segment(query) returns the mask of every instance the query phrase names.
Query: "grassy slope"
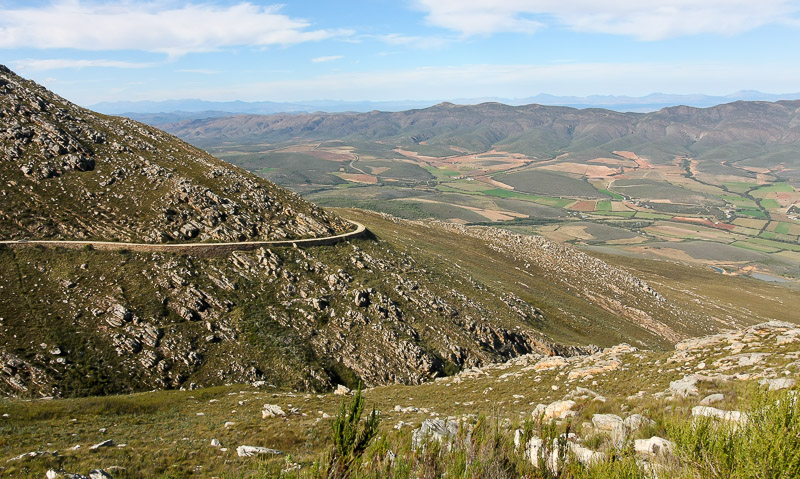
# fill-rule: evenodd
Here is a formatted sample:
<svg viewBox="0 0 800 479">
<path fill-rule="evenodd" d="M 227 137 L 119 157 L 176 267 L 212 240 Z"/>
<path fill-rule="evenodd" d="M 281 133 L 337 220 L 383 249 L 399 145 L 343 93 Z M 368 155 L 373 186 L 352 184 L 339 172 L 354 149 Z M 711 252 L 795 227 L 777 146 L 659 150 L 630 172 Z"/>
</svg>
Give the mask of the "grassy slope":
<svg viewBox="0 0 800 479">
<path fill-rule="evenodd" d="M 489 248 L 481 240 L 459 237 L 458 247 L 454 247 L 451 234 L 444 230 L 414 227 L 414 223 L 395 223 L 375 214 L 357 210 L 336 210 L 342 215 L 370 225 L 370 229 L 380 238 L 388 240 L 399 248 L 411 251 L 424 263 L 454 264 L 483 282 L 496 285 L 534 303 L 557 320 L 543 324 L 544 331 L 562 341 L 595 342 L 602 346 L 646 338 L 647 334 L 629 327 L 621 330 L 618 318 L 555 286 L 544 278 L 538 279 L 521 273 L 518 265 L 512 259 Z M 707 269 L 661 261 L 636 259 L 622 256 L 595 254 L 606 262 L 621 266 L 646 280 L 670 300 L 682 305 L 702 316 L 725 318 L 729 324 L 717 324 L 716 328 L 723 328 L 733 324 L 741 326 L 774 319 L 787 320 L 800 306 L 800 298 L 787 288 L 755 280 L 721 275 Z M 685 331 L 691 336 L 709 333 L 708 324 L 697 324 L 696 329 Z M 573 315 L 591 317 L 593 321 L 579 320 Z"/>
<path fill-rule="evenodd" d="M 334 415 L 341 401 L 341 396 L 304 394 L 239 386 L 231 386 L 192 391 L 157 392 L 113 397 L 31 402 L 0 400 L 0 441 L 0 460 L 35 450 L 59 450 L 60 457 L 29 458 L 2 464 L 0 471 L 12 477 L 41 477 L 48 468 L 62 467 L 68 470 L 85 472 L 94 467 L 124 467 L 113 473 L 115 478 L 140 477 L 185 477 L 190 475 L 236 477 L 272 477 L 295 460 L 307 469 L 327 447 L 330 423 L 322 414 Z M 594 449 L 605 447 L 603 436 L 593 439 L 585 424 L 596 412 L 625 415 L 639 412 L 657 423 L 633 435 L 637 438 L 655 435 L 680 440 L 672 424 L 686 421 L 688 410 L 707 394 L 723 392 L 725 400 L 713 406 L 724 409 L 741 409 L 741 400 L 751 398 L 755 382 L 764 370 L 787 378 L 798 378 L 800 343 L 796 339 L 778 346 L 775 333 L 761 337 L 750 334 L 678 351 L 607 352 L 548 368 L 538 366 L 538 356 L 515 364 L 497 365 L 450 378 L 417 386 L 386 386 L 366 391 L 367 406 L 382 411 L 381 436 L 385 438 L 384 446 L 368 452 L 381 457 L 388 448 L 409 461 L 417 455 L 409 449 L 409 431 L 427 417 L 456 417 L 474 425 L 481 415 L 492 419 L 507 441 L 529 416 L 535 405 L 573 396 L 577 402 L 577 416 L 571 420 L 572 432 L 578 433 Z M 662 395 L 671 382 L 693 372 L 709 377 L 699 381 L 697 396 L 670 400 Z M 291 455 L 265 460 L 237 457 L 233 449 L 243 444 L 276 448 Z M 728 345 L 738 341 L 744 353 L 768 353 L 758 366 L 736 366 L 737 357 Z M 617 370 L 567 379 L 569 373 L 606 360 L 620 362 Z M 278 405 L 285 411 L 298 408 L 285 418 L 261 418 L 260 410 L 265 403 Z M 88 446 L 109 438 L 126 446 L 87 451 Z M 606 398 L 601 402 L 574 392 L 577 387 L 587 388 Z M 711 379 L 718 373 L 734 375 L 737 380 Z M 210 447 L 210 439 L 217 438 L 227 450 Z M 395 411 L 395 406 L 419 408 L 410 412 Z M 727 370 L 715 371 L 728 363 L 733 365 Z M 82 445 L 79 450 L 68 450 L 76 444 Z"/>
</svg>

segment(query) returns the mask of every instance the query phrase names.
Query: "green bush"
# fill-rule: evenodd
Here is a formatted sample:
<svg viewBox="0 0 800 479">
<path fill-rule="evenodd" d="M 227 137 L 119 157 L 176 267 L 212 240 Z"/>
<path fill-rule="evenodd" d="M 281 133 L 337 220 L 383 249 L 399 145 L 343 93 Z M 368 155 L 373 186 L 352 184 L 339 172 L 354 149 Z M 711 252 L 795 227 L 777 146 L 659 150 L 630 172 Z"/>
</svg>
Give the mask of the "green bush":
<svg viewBox="0 0 800 479">
<path fill-rule="evenodd" d="M 358 389 L 349 404 L 343 399 L 340 409 L 333 421 L 331 435 L 333 445 L 326 461 L 324 469 L 319 469 L 318 476 L 332 478 L 349 478 L 357 468 L 362 456 L 376 435 L 380 421 L 380 415 L 374 408 L 364 422 L 360 422 L 364 407 L 364 400 L 359 383 Z"/>
<path fill-rule="evenodd" d="M 800 478 L 800 400 L 796 391 L 785 391 L 777 394 L 760 391 L 754 391 L 746 408 L 747 420 L 739 423 L 717 420 L 706 417 L 675 421 L 669 429 L 670 434 L 678 447 L 680 457 L 688 468 L 700 477 L 734 479 L 743 478 Z"/>
</svg>

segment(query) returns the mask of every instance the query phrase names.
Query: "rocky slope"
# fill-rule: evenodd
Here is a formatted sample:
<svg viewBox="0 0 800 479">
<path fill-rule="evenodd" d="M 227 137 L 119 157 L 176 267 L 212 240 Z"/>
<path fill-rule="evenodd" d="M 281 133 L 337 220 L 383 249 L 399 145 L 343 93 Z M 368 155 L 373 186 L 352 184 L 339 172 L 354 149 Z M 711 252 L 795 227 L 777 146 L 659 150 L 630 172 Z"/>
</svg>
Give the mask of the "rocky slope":
<svg viewBox="0 0 800 479">
<path fill-rule="evenodd" d="M 552 477 L 568 469 L 573 477 L 612 477 L 613 465 L 627 466 L 625 477 L 706 477 L 715 465 L 711 449 L 693 449 L 685 431 L 697 426 L 701 434 L 745 428 L 755 436 L 767 433 L 788 437 L 788 444 L 796 444 L 798 407 L 795 401 L 800 370 L 800 327 L 793 323 L 773 321 L 683 341 L 668 351 L 652 351 L 621 344 L 587 355 L 570 357 L 527 354 L 506 362 L 470 368 L 456 375 L 412 387 L 390 385 L 365 391 L 367 406 L 381 410 L 381 447 L 372 448 L 364 469 L 385 467 L 405 458 L 418 471 L 421 463 L 441 462 L 442 469 L 453 465 L 459 453 L 475 455 L 470 477 L 498 477 L 478 470 L 481 461 L 496 460 L 502 449 L 508 453 L 501 477 L 516 477 L 508 463 L 515 464 L 531 477 Z M 114 477 L 152 477 L 166 474 L 243 475 L 258 463 L 274 474 L 303 477 L 330 445 L 319 440 L 330 431 L 330 423 L 347 391 L 317 395 L 236 385 L 226 388 L 117 397 L 98 405 L 96 398 L 76 401 L 8 401 L 0 404 L 0 431 L 6 439 L 0 472 L 17 477 L 40 477 L 49 469 L 82 472 L 101 467 Z M 788 467 L 777 462 L 784 456 L 796 457 L 796 450 L 785 450 L 763 458 L 770 467 Z M 772 426 L 760 429 L 781 401 L 789 402 Z M 593 475 L 568 464 L 601 465 L 606 467 Z M 440 455 L 433 442 L 449 445 L 441 451 L 456 449 L 454 456 Z M 502 441 L 494 440 L 486 451 L 487 425 Z M 140 434 L 141 424 L 147 424 L 149 434 Z M 180 428 L 166 418 L 180 418 Z M 797 471 L 796 460 L 786 470 Z M 140 461 L 142 454 L 155 460 Z M 97 412 L 101 406 L 114 412 Z"/>
<path fill-rule="evenodd" d="M 338 383 L 357 384 L 416 383 L 466 367 L 535 351 L 575 353 L 583 348 L 560 346 L 536 329 L 544 317 L 535 305 L 488 287 L 450 268 L 433 272 L 410 255 L 375 240 L 365 239 L 348 244 L 308 249 L 258 250 L 201 258 L 185 254 L 28 248 L 0 249 L 0 389 L 4 394 L 27 396 L 68 396 L 242 382 L 271 384 L 308 390 L 326 389 Z M 77 107 L 3 68 L 1 74 L 3 203 L 0 232 L 5 238 L 44 238 L 143 241 L 246 240 L 327 235 L 345 229 L 344 221 L 277 187 L 211 157 L 163 133 L 128 120 L 100 116 Z"/>
<path fill-rule="evenodd" d="M 0 65 L 0 169 L 3 180 L 0 190 L 3 206 L 0 210 L 0 236 L 6 239 L 97 239 L 144 242 L 165 242 L 195 240 L 233 241 L 323 236 L 346 230 L 350 226 L 298 197 L 263 180 L 235 168 L 158 130 L 130 120 L 99 115 L 74 105 L 32 82 L 23 79 Z"/>
</svg>

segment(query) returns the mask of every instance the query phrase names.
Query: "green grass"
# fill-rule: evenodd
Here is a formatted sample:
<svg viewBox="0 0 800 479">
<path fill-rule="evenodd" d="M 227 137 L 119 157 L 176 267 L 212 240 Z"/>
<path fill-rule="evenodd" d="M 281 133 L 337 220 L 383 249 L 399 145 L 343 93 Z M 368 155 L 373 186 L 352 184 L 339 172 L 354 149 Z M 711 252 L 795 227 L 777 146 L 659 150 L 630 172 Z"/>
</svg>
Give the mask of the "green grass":
<svg viewBox="0 0 800 479">
<path fill-rule="evenodd" d="M 787 242 L 779 242 L 766 239 L 754 238 L 746 241 L 777 249 L 784 249 L 797 252 L 800 252 L 800 244 Z"/>
<path fill-rule="evenodd" d="M 600 213 L 596 212 L 593 214 L 599 214 L 603 216 L 610 216 L 629 217 L 633 217 L 638 213 L 634 211 L 604 211 Z"/>
<path fill-rule="evenodd" d="M 800 477 L 800 404 L 795 391 L 785 391 L 778 394 L 769 394 L 762 392 L 751 392 L 752 397 L 741 405 L 748 416 L 747 422 L 738 424 L 706 418 L 675 418 L 668 425 L 669 435 L 678 447 L 679 456 L 684 460 L 685 467 L 700 477 L 726 479 L 747 479 L 755 477 L 774 478 Z"/>
<path fill-rule="evenodd" d="M 574 202 L 574 200 L 536 195 L 530 195 L 500 188 L 479 192 L 485 195 L 505 198 L 509 198 L 533 202 L 549 206 L 563 208 Z"/>
<path fill-rule="evenodd" d="M 739 216 L 744 216 L 752 218 L 763 219 L 768 219 L 768 217 L 762 210 L 748 209 L 738 209 L 735 213 Z"/>
<path fill-rule="evenodd" d="M 493 187 L 477 181 L 463 180 L 458 180 L 437 185 L 437 187 L 441 187 L 448 188 L 448 191 L 473 192 L 478 192 L 493 189 Z"/>
<path fill-rule="evenodd" d="M 608 212 L 612 211 L 612 206 L 611 201 L 606 200 L 602 200 L 597 202 L 596 211 L 599 212 Z"/>
<path fill-rule="evenodd" d="M 626 199 L 621 195 L 617 193 L 611 191 L 607 189 L 598 189 L 599 192 L 607 195 L 612 197 L 613 200 L 617 200 L 620 201 Z"/>
<path fill-rule="evenodd" d="M 736 195 L 726 194 L 724 195 L 717 195 L 718 197 L 731 204 L 739 208 L 757 208 L 758 204 L 751 199 Z"/>
<path fill-rule="evenodd" d="M 779 183 L 774 183 L 770 185 L 757 188 L 750 193 L 754 197 L 764 197 L 766 194 L 776 192 L 793 192 L 794 188 L 790 184 L 785 182 Z"/>
<path fill-rule="evenodd" d="M 733 246 L 748 250 L 766 253 L 773 253 L 779 251 L 779 249 L 761 245 L 755 244 L 751 242 L 747 241 L 737 241 L 730 244 Z"/>
<path fill-rule="evenodd" d="M 729 190 L 738 193 L 744 193 L 758 186 L 758 183 L 744 182 L 722 182 L 723 186 Z"/>
<path fill-rule="evenodd" d="M 440 168 L 434 167 L 429 165 L 425 165 L 422 167 L 426 170 L 438 180 L 441 181 L 451 181 L 453 177 L 462 175 L 458 171 Z"/>
<path fill-rule="evenodd" d="M 483 194 L 491 196 L 506 198 L 516 198 L 529 197 L 534 198 L 535 196 L 516 192 L 516 191 L 499 188 L 495 188 L 497 189 L 492 189 L 483 191 Z"/>
<path fill-rule="evenodd" d="M 780 208 L 780 204 L 774 199 L 762 199 L 761 201 L 760 199 L 760 204 L 763 208 L 768 209 L 778 209 Z"/>
<path fill-rule="evenodd" d="M 638 211 L 636 211 L 634 217 L 638 218 L 649 219 L 671 219 L 674 215 L 668 215 L 657 213 L 653 213 Z"/>
<path fill-rule="evenodd" d="M 791 225 L 787 223 L 786 223 L 781 222 L 777 223 L 774 229 L 774 232 L 780 234 L 789 234 Z"/>
</svg>

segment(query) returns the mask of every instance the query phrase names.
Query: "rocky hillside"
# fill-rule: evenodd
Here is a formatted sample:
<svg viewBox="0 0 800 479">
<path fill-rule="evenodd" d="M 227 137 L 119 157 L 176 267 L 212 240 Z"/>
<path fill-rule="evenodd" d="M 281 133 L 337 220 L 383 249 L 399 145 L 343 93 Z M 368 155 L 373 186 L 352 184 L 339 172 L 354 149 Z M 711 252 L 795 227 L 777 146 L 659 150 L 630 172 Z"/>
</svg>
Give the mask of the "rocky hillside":
<svg viewBox="0 0 800 479">
<path fill-rule="evenodd" d="M 0 66 L 0 169 L 3 181 L 0 185 L 0 236 L 4 239 L 94 239 L 145 242 L 234 241 L 324 236 L 349 229 L 349 225 L 289 192 L 210 156 L 163 132 L 131 120 L 99 115 L 79 107 Z"/>
<path fill-rule="evenodd" d="M 795 477 L 800 409 L 796 399 L 800 362 L 800 329 L 796 324 L 774 321 L 682 341 L 669 351 L 652 351 L 621 344 L 588 355 L 569 357 L 529 354 L 504 362 L 466 369 L 459 374 L 412 387 L 392 385 L 365 391 L 367 406 L 381 411 L 380 447 L 370 447 L 360 466 L 365 475 L 384 478 L 392 472 L 419 477 L 442 477 L 467 456 L 465 477 L 717 477 L 720 469 L 741 471 L 732 477 L 752 477 L 765 470 L 767 477 Z M 258 465 L 260 473 L 270 477 L 306 477 L 331 444 L 327 439 L 332 419 L 348 391 L 342 387 L 334 394 L 308 394 L 237 385 L 225 388 L 145 394 L 97 399 L 0 402 L 1 473 L 16 477 L 42 477 L 47 470 L 87 473 L 100 467 L 113 477 L 156 477 L 166 474 L 246 477 Z M 147 424 L 149 434 L 141 434 L 142 424 Z M 143 454 L 154 460 L 141 461 Z"/>
<path fill-rule="evenodd" d="M 241 382 L 276 385 L 306 390 L 324 390 L 338 383 L 355 384 L 417 383 L 468 367 L 536 351 L 568 354 L 585 352 L 585 347 L 563 345 L 538 330 L 546 316 L 534 304 L 473 279 L 446 265 L 433 269 L 387 243 L 368 238 L 334 246 L 237 252 L 209 257 L 153 252 L 45 249 L 34 247 L 0 248 L 0 391 L 11 396 L 75 396 Z M 81 109 L 3 68 L 2 72 L 3 204 L 0 232 L 5 239 L 34 238 L 119 240 L 148 242 L 248 240 L 327 235 L 345 229 L 346 222 L 267 182 L 239 170 L 154 129 L 123 119 L 103 117 Z"/>
</svg>

